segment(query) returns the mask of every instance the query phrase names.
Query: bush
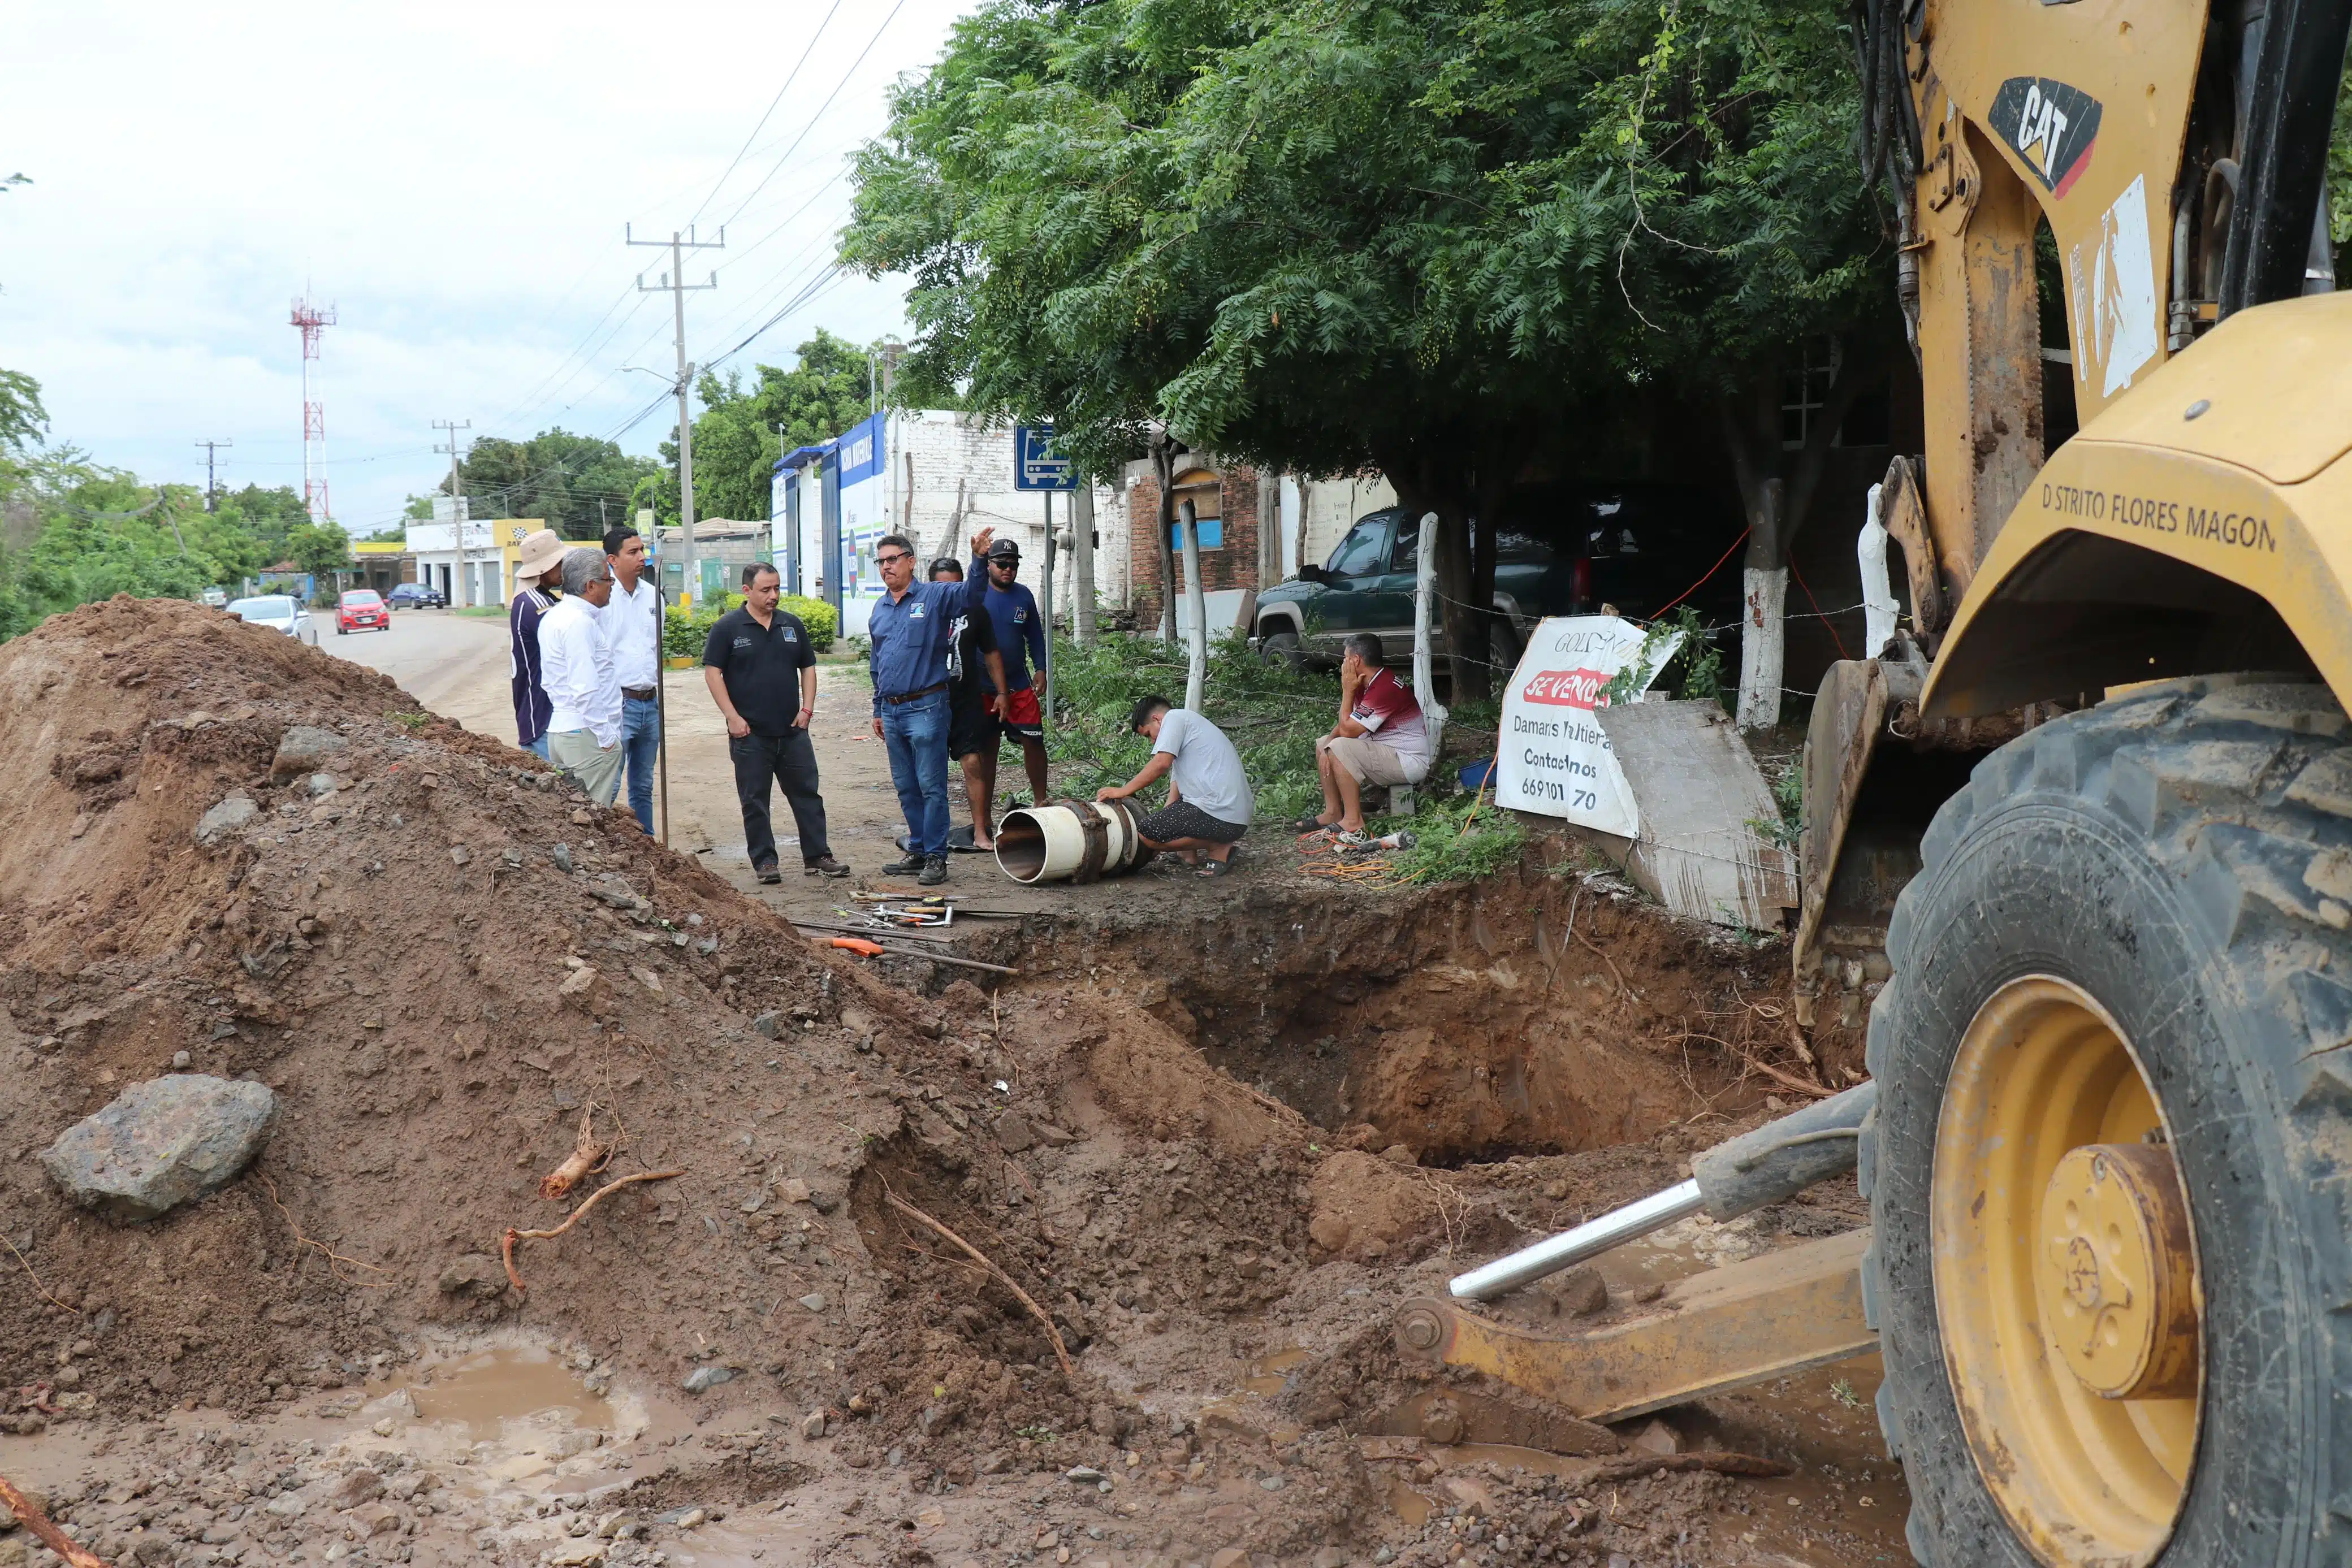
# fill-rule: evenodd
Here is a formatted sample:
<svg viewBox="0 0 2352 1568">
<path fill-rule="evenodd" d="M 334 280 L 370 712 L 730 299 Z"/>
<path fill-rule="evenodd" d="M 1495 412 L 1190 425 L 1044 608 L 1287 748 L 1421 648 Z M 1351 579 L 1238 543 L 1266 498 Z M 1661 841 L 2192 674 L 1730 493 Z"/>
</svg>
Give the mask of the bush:
<svg viewBox="0 0 2352 1568">
<path fill-rule="evenodd" d="M 698 658 L 703 652 L 710 631 L 721 615 L 745 603 L 740 593 L 729 593 L 722 604 L 701 606 L 688 612 L 673 606 L 667 611 L 664 643 L 666 655 Z M 820 653 L 831 651 L 838 631 L 838 615 L 832 606 L 821 601 L 785 594 L 779 600 L 779 609 L 797 616 L 806 627 L 813 648 Z"/>
<path fill-rule="evenodd" d="M 1227 733 L 1244 759 L 1261 823 L 1285 821 L 1320 800 L 1313 743 L 1333 724 L 1338 697 L 1337 675 L 1267 664 L 1249 649 L 1245 637 L 1235 633 L 1212 645 L 1203 697 L 1207 716 Z M 1150 743 L 1126 730 L 1127 715 L 1137 698 L 1153 691 L 1181 705 L 1186 685 L 1187 658 L 1184 647 L 1145 637 L 1106 632 L 1091 648 L 1082 649 L 1056 635 L 1054 645 L 1057 723 L 1048 728 L 1050 750 L 1057 760 L 1080 762 L 1086 770 L 1068 783 L 1072 795 L 1086 800 L 1103 785 L 1125 783 L 1150 757 Z M 1149 792 L 1156 802 L 1165 786 Z"/>
</svg>

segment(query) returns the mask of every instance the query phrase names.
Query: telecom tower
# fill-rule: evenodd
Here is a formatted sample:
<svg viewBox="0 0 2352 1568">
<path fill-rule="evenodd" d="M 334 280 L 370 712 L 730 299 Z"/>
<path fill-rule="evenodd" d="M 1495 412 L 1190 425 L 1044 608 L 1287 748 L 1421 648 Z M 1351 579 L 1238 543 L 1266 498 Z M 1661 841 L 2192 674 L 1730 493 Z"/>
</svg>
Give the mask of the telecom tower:
<svg viewBox="0 0 2352 1568">
<path fill-rule="evenodd" d="M 319 360 L 322 329 L 337 323 L 334 306 L 319 307 L 298 296 L 292 303 L 290 323 L 300 330 L 302 348 L 303 413 L 303 494 L 308 513 L 314 523 L 324 524 L 330 517 L 329 491 L 325 470 L 325 443 L 322 403 L 318 398 L 311 368 Z"/>
</svg>

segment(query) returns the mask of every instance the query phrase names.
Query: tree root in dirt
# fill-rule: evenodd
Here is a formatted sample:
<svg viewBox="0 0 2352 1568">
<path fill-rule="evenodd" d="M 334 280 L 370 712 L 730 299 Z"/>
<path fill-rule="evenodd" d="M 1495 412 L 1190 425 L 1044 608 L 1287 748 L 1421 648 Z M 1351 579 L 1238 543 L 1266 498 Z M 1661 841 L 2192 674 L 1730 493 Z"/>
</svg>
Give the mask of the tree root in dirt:
<svg viewBox="0 0 2352 1568">
<path fill-rule="evenodd" d="M 560 1226 L 543 1229 L 521 1229 L 510 1227 L 503 1233 L 501 1256 L 509 1282 L 518 1294 L 527 1294 L 527 1288 L 518 1273 L 513 1260 L 516 1243 L 522 1239 L 552 1239 L 565 1233 L 604 1198 L 621 1188 L 636 1183 L 673 1178 L 686 1174 L 682 1168 L 654 1172 L 642 1172 L 621 1177 L 598 1189 L 572 1212 Z"/>
<path fill-rule="evenodd" d="M 885 1187 L 885 1199 L 892 1207 L 919 1222 L 963 1251 L 1007 1288 L 1044 1328 L 1066 1377 L 1075 1379 L 1075 1368 L 1058 1328 L 1036 1301 L 997 1264 L 942 1223 Z"/>
<path fill-rule="evenodd" d="M 551 1201 L 564 1198 L 584 1177 L 602 1170 L 611 1159 L 614 1150 L 597 1141 L 593 1132 L 591 1113 L 583 1113 L 574 1149 L 559 1166 L 537 1184 L 540 1197 Z"/>
<path fill-rule="evenodd" d="M 47 1548 L 73 1568 L 108 1568 L 101 1559 L 74 1542 L 17 1489 L 4 1477 L 0 1477 L 0 1506 L 4 1506 Z"/>
<path fill-rule="evenodd" d="M 267 1175 L 256 1168 L 252 1174 L 264 1188 L 271 1203 L 284 1220 L 298 1247 L 316 1248 L 327 1260 L 331 1275 L 340 1282 L 362 1283 L 365 1281 L 345 1281 L 339 1270 L 341 1266 L 348 1266 L 381 1275 L 387 1270 L 337 1253 L 325 1244 L 304 1235 L 278 1197 L 275 1185 Z"/>
</svg>

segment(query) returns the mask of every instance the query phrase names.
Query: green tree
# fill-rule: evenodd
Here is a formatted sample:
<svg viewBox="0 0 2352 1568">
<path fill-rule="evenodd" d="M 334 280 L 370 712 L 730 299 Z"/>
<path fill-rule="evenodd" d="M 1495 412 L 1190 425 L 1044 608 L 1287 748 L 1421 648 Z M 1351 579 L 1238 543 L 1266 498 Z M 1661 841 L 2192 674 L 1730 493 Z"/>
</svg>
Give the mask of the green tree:
<svg viewBox="0 0 2352 1568">
<path fill-rule="evenodd" d="M 142 597 L 194 597 L 207 586 L 230 586 L 295 552 L 317 568 L 341 564 L 349 549 L 339 528 L 312 528 L 299 497 L 287 487 L 268 491 L 256 486 L 221 497 L 217 510 L 206 512 L 202 493 L 187 485 L 146 485 L 131 473 L 98 465 L 72 444 L 40 445 L 45 422 L 37 383 L 23 373 L 0 371 L 0 641 L 26 630 L 51 613 L 121 591 Z"/>
<path fill-rule="evenodd" d="M 1493 580 L 1496 504 L 1537 453 L 1568 444 L 1634 397 L 1666 389 L 1752 408 L 1791 350 L 1891 310 L 1875 216 L 1851 153 L 1853 85 L 1831 0 L 1284 0 L 1252 7 L 1213 0 L 1118 0 L 1051 10 L 998 0 L 960 24 L 939 67 L 895 97 L 889 134 L 863 152 L 845 258 L 870 273 L 909 273 L 917 379 L 967 389 L 971 407 L 1057 423 L 1083 465 L 1100 474 L 1146 448 L 1156 427 L 1232 456 L 1309 474 L 1381 467 L 1409 507 L 1439 514 L 1439 567 L 1455 648 L 1478 649 Z M 1782 449 L 1726 419 L 1710 434 L 1778 467 Z M 1485 669 L 1456 660 L 1456 693 L 1483 693 Z"/>
<path fill-rule="evenodd" d="M 697 517 L 762 520 L 770 516 L 774 464 L 784 451 L 836 437 L 869 414 L 869 352 L 822 329 L 800 345 L 792 369 L 759 364 L 751 385 L 731 370 L 723 380 L 708 371 L 698 379 L 696 396 L 702 409 L 693 421 Z M 667 527 L 677 523 L 677 452 L 674 439 L 659 444 L 664 471 L 643 493 Z"/>
<path fill-rule="evenodd" d="M 650 459 L 627 455 L 614 443 L 557 429 L 546 430 L 522 443 L 489 436 L 476 441 L 459 464 L 458 481 L 474 517 L 542 517 L 567 538 L 585 540 L 600 537 L 604 528 L 626 519 L 635 488 L 657 467 Z M 430 497 L 411 498 L 410 516 L 430 517 Z M 415 507 L 419 498 L 426 504 L 421 514 Z M 447 494 L 446 479 L 436 490 Z"/>
</svg>

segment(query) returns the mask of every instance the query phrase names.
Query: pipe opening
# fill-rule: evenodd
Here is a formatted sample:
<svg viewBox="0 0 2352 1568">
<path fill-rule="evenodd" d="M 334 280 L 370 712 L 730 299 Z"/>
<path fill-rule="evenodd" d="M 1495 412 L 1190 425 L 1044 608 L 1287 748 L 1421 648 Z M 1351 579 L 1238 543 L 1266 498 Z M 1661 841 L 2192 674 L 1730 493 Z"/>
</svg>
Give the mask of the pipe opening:
<svg viewBox="0 0 2352 1568">
<path fill-rule="evenodd" d="M 1046 838 L 1042 826 L 1027 808 L 1008 811 L 999 821 L 994 852 L 1000 868 L 1016 882 L 1033 884 L 1041 879 L 1048 858 Z"/>
</svg>

